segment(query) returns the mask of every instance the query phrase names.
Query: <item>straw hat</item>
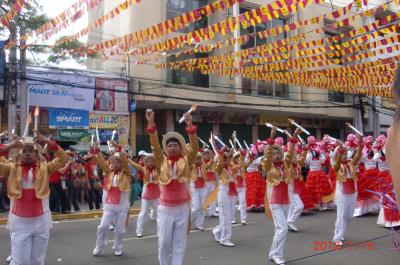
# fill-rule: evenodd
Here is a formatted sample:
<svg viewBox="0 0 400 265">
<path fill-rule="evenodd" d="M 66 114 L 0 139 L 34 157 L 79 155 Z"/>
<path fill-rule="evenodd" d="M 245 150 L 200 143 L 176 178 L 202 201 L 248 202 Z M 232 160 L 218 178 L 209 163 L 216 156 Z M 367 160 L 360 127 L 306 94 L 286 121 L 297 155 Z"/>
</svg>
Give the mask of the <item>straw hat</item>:
<svg viewBox="0 0 400 265">
<path fill-rule="evenodd" d="M 164 152 L 166 152 L 166 148 L 168 140 L 175 138 L 179 143 L 182 149 L 182 154 L 186 153 L 186 144 L 185 140 L 182 135 L 176 132 L 169 132 L 163 136 L 162 143 L 163 148 Z"/>
<path fill-rule="evenodd" d="M 146 155 L 143 159 L 143 163 L 146 164 L 149 159 L 154 158 L 154 155 L 152 153 L 148 154 L 150 153 L 146 153 Z"/>
</svg>

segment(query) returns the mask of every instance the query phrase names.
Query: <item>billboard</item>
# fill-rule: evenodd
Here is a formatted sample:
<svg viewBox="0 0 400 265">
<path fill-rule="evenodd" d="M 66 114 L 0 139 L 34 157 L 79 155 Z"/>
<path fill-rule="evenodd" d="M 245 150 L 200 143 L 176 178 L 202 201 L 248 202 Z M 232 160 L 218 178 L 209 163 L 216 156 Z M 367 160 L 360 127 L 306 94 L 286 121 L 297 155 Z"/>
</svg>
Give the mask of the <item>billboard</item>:
<svg viewBox="0 0 400 265">
<path fill-rule="evenodd" d="M 79 109 L 89 111 L 93 109 L 94 100 L 95 78 L 93 77 L 71 74 L 48 72 L 36 72 L 32 73 L 28 73 L 27 82 L 29 97 L 29 106 L 36 106 L 54 108 Z"/>
<path fill-rule="evenodd" d="M 96 94 L 95 98 L 96 98 L 94 110 L 97 111 L 115 112 L 120 113 L 128 113 L 129 109 L 128 108 L 128 82 L 124 80 L 110 79 L 100 78 L 96 78 Z"/>
<path fill-rule="evenodd" d="M 76 129 L 82 128 L 87 130 L 89 127 L 89 112 L 84 110 L 63 109 L 55 108 L 49 108 L 49 127 L 52 128 Z"/>
</svg>

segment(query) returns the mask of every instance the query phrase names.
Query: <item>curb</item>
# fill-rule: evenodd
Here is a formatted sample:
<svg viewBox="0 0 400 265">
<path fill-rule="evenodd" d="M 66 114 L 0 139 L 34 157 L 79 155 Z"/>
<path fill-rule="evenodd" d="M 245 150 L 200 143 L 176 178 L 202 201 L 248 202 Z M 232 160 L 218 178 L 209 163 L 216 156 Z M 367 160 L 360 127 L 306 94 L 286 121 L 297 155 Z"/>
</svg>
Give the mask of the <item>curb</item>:
<svg viewBox="0 0 400 265">
<path fill-rule="evenodd" d="M 53 221 L 74 220 L 87 219 L 100 218 L 102 215 L 103 210 L 94 210 L 96 211 L 91 211 L 75 213 L 67 214 L 52 214 L 52 219 Z M 130 209 L 130 215 L 137 214 L 140 212 L 140 208 L 134 208 Z M 6 225 L 7 223 L 8 218 L 0 218 L 0 225 Z"/>
</svg>

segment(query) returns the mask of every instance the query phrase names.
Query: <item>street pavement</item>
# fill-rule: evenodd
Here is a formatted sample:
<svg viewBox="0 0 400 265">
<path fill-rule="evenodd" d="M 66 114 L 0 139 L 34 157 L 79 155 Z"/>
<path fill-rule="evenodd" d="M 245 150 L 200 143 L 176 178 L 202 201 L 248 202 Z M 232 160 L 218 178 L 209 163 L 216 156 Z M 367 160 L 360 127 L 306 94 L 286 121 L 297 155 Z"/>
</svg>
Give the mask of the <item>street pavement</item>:
<svg viewBox="0 0 400 265">
<path fill-rule="evenodd" d="M 285 251 L 285 258 L 288 264 L 294 264 L 298 265 L 309 264 L 327 265 L 340 264 L 366 265 L 370 264 L 385 265 L 400 265 L 400 254 L 394 249 L 393 240 L 400 237 L 391 235 L 391 231 L 376 225 L 377 214 L 373 214 L 359 218 L 353 218 L 349 226 L 344 249 L 335 250 L 330 241 L 332 237 L 336 215 L 335 211 L 326 211 L 302 216 L 298 223 L 299 233 L 289 233 Z M 55 223 L 51 233 L 46 261 L 46 265 L 111 264 L 158 265 L 157 252 L 156 223 L 152 222 L 146 223 L 144 237 L 140 239 L 135 237 L 136 215 L 130 221 L 124 244 L 124 254 L 120 257 L 114 257 L 112 249 L 113 232 L 109 232 L 109 244 L 103 251 L 101 257 L 93 257 L 92 253 L 96 236 L 96 230 L 100 219 L 63 221 Z M 215 242 L 211 234 L 211 229 L 217 224 L 218 218 L 207 218 L 205 223 L 206 231 L 192 231 L 189 237 L 184 265 L 249 265 L 274 264 L 266 259 L 267 253 L 272 241 L 274 228 L 273 223 L 262 214 L 248 214 L 248 226 L 234 225 L 232 241 L 237 245 L 232 248 L 224 247 Z M 10 250 L 9 243 L 9 233 L 4 226 L 0 226 L 0 264 L 4 264 Z"/>
</svg>

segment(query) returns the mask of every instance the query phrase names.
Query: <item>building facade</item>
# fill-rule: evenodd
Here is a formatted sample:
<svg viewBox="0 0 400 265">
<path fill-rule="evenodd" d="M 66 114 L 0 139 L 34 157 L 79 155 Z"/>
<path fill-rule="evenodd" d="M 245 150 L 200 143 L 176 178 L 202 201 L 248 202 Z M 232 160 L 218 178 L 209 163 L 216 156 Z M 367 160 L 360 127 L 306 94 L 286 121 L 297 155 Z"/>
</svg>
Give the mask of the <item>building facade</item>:
<svg viewBox="0 0 400 265">
<path fill-rule="evenodd" d="M 354 117 L 359 111 L 352 106 L 355 102 L 354 96 L 329 92 L 325 90 L 306 87 L 290 86 L 277 83 L 214 75 L 203 75 L 197 72 L 189 72 L 171 69 L 160 69 L 151 64 L 136 64 L 138 58 L 132 56 L 128 59 L 119 57 L 105 59 L 93 59 L 88 62 L 88 69 L 107 71 L 128 75 L 133 78 L 131 88 L 131 98 L 136 104 L 133 129 L 137 135 L 135 146 L 140 149 L 149 147 L 145 129 L 146 122 L 144 116 L 145 110 L 150 107 L 156 111 L 157 124 L 161 135 L 170 130 L 183 131 L 183 126 L 178 123 L 180 116 L 193 104 L 200 106 L 193 119 L 199 126 L 199 136 L 207 141 L 211 131 L 222 136 L 226 143 L 232 131 L 236 131 L 240 138 L 250 142 L 266 138 L 269 133 L 264 123 L 268 122 L 281 127 L 291 129 L 286 118 L 293 118 L 300 123 L 319 138 L 326 134 L 342 138 L 345 134 L 345 122 L 352 122 Z M 88 44 L 94 44 L 140 30 L 210 3 L 205 0 L 154 0 L 143 1 L 138 5 L 134 5 L 111 21 L 104 24 L 89 36 Z M 195 54 L 190 56 L 177 58 L 169 53 L 161 62 L 168 62 L 185 59 L 211 56 L 235 50 L 246 49 L 294 35 L 309 32 L 318 27 L 324 27 L 323 32 L 306 34 L 302 41 L 309 41 L 335 36 L 361 26 L 366 22 L 358 19 L 349 25 L 338 28 L 329 27 L 335 21 L 324 19 L 315 24 L 287 33 L 264 39 L 254 38 L 238 47 L 231 47 L 215 50 L 207 54 Z M 293 14 L 249 27 L 241 28 L 228 36 L 221 36 L 217 34 L 212 43 L 236 36 L 254 33 L 271 28 L 329 13 L 339 8 L 329 3 L 311 4 Z M 150 44 L 215 23 L 273 1 L 251 0 L 215 13 L 208 18 L 204 18 L 179 32 L 171 33 L 158 40 L 148 42 Z M 89 12 L 89 23 L 104 14 L 113 7 L 112 1 L 104 1 L 99 7 Z M 356 14 L 357 9 L 352 8 L 347 17 Z M 144 46 L 139 44 L 135 50 Z"/>
</svg>

